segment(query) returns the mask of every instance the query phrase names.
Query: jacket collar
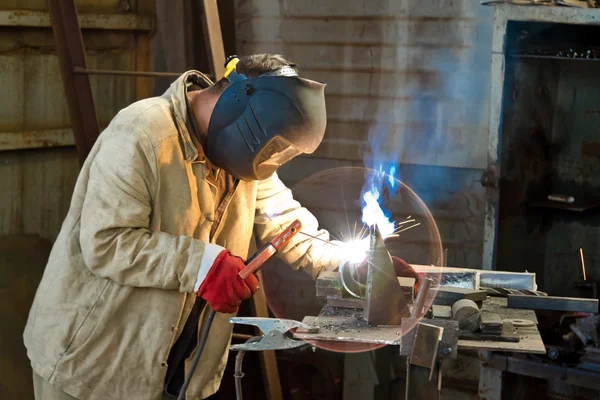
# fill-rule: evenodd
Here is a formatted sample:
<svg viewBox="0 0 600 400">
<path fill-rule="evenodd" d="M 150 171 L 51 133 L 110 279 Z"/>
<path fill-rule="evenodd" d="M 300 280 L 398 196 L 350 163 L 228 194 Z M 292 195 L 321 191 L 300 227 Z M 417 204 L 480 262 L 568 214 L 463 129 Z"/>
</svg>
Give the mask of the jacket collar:
<svg viewBox="0 0 600 400">
<path fill-rule="evenodd" d="M 191 86 L 198 86 L 205 89 L 208 85 L 201 76 L 198 71 L 192 70 L 184 73 L 172 83 L 163 96 L 167 97 L 171 104 L 173 115 L 181 140 L 184 155 L 186 162 L 203 161 L 205 160 L 197 160 L 199 156 L 198 150 L 192 139 L 191 135 L 187 127 L 189 126 L 186 93 Z M 205 158 L 203 153 L 201 158 Z"/>
</svg>

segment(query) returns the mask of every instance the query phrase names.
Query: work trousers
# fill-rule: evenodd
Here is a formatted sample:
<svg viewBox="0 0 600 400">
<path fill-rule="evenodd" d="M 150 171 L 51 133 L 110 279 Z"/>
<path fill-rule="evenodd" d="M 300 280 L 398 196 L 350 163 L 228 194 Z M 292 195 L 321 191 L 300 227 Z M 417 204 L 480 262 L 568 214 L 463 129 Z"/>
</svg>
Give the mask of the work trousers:
<svg viewBox="0 0 600 400">
<path fill-rule="evenodd" d="M 78 400 L 71 396 L 56 388 L 37 374 L 34 371 L 33 375 L 33 379 L 34 393 L 35 400 Z M 163 400 L 173 400 L 164 396 L 163 395 Z"/>
</svg>

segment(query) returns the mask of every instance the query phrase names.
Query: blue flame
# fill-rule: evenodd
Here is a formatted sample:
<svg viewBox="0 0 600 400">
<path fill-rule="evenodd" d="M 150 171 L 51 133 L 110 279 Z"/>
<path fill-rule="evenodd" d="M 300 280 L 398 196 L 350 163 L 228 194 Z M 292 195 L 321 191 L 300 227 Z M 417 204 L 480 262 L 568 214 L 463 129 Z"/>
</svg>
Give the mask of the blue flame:
<svg viewBox="0 0 600 400">
<path fill-rule="evenodd" d="M 385 168 L 381 163 L 370 177 L 362 196 L 363 203 L 362 212 L 362 221 L 365 225 L 370 226 L 377 225 L 381 234 L 384 238 L 392 235 L 395 230 L 395 224 L 390 218 L 390 213 L 383 209 L 381 203 L 381 192 L 387 185 L 391 189 L 395 188 L 396 181 L 394 175 L 396 171 L 396 165 L 393 164 L 389 167 L 389 174 L 385 172 L 388 168 Z"/>
</svg>

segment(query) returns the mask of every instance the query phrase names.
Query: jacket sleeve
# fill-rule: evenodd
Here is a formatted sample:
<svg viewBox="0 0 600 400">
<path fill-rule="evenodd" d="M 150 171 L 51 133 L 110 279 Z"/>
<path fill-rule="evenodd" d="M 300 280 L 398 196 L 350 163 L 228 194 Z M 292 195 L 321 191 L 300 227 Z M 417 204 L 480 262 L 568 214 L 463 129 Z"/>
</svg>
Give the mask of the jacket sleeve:
<svg viewBox="0 0 600 400">
<path fill-rule="evenodd" d="M 291 190 L 287 188 L 275 173 L 272 177 L 258 183 L 255 220 L 255 233 L 258 239 L 263 243 L 273 238 L 295 220 L 299 219 L 303 226 L 302 231 L 326 241 L 330 239 L 328 231 L 319 228 L 317 219 L 307 209 L 302 207 L 293 197 Z M 344 252 L 337 242 L 333 241 L 329 243 L 314 239 L 302 234 L 298 234 L 280 251 L 279 256 L 294 269 L 305 268 L 315 279 L 322 270 L 332 270 L 338 267 L 344 259 Z"/>
<path fill-rule="evenodd" d="M 153 210 L 154 194 L 157 188 L 157 165 L 154 149 L 144 132 L 130 125 L 121 125 L 109 128 L 99 139 L 98 148 L 91 161 L 87 186 L 81 214 L 80 243 L 84 260 L 87 266 L 94 274 L 127 286 L 160 288 L 191 292 L 196 291 L 216 257 L 223 248 L 185 236 L 177 236 L 150 229 L 150 217 Z"/>
</svg>

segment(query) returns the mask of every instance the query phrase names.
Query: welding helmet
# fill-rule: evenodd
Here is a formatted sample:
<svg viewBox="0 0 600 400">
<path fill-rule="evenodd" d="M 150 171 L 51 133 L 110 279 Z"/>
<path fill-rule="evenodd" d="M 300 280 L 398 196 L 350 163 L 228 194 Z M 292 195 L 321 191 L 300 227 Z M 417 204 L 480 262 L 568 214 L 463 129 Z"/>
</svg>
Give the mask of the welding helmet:
<svg viewBox="0 0 600 400">
<path fill-rule="evenodd" d="M 269 177 L 282 165 L 301 154 L 309 154 L 315 151 L 323 139 L 326 126 L 326 114 L 324 92 L 325 84 L 298 77 L 296 71 L 290 67 L 283 67 L 255 78 L 249 78 L 235 71 L 238 59 L 234 56 L 227 59 L 225 76 L 231 83 L 220 96 L 213 111 L 209 122 L 206 153 L 211 162 L 237 178 L 245 181 L 262 180 Z"/>
</svg>

